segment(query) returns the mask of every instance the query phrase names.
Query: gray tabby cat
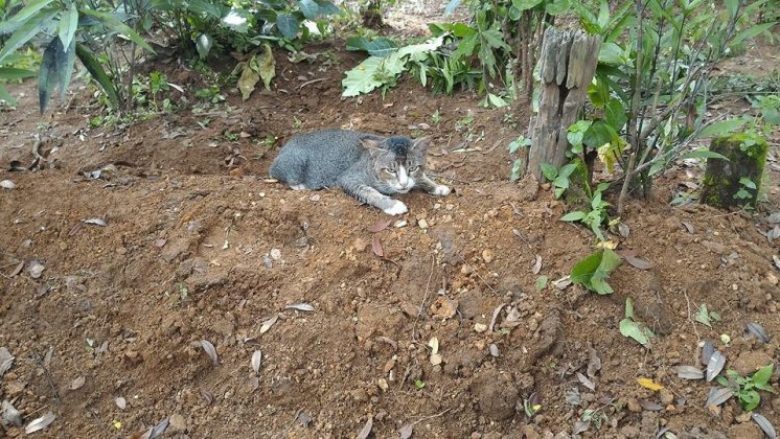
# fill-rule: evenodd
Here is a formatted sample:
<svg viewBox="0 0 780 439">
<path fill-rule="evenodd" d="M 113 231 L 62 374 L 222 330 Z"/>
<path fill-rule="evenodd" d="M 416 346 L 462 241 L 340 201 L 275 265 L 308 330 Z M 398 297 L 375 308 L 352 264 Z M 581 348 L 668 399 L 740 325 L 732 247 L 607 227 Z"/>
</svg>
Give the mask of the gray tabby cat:
<svg viewBox="0 0 780 439">
<path fill-rule="evenodd" d="M 387 195 L 409 192 L 412 188 L 420 188 L 433 195 L 446 196 L 451 192 L 449 187 L 437 184 L 425 175 L 426 154 L 430 142 L 428 138 L 412 139 L 402 136 L 384 137 L 372 134 L 343 130 L 327 130 L 298 135 L 287 142 L 270 167 L 270 176 L 285 183 L 293 189 L 318 189 L 328 187 L 339 187 L 360 201 L 376 207 L 391 215 L 399 215 L 408 212 L 406 204 Z"/>
</svg>

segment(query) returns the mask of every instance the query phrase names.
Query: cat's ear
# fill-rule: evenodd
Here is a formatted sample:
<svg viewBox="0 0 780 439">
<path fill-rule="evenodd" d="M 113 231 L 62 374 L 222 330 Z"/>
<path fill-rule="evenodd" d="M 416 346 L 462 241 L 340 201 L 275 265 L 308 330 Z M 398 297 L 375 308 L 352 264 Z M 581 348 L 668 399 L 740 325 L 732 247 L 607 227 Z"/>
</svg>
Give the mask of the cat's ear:
<svg viewBox="0 0 780 439">
<path fill-rule="evenodd" d="M 430 146 L 431 140 L 430 136 L 427 136 L 414 140 L 411 149 L 416 153 L 424 156 L 427 152 L 428 147 Z"/>
<path fill-rule="evenodd" d="M 372 156 L 378 154 L 382 150 L 381 145 L 381 141 L 377 140 L 378 139 L 368 137 L 360 138 L 360 142 L 363 148 L 369 152 Z"/>
</svg>

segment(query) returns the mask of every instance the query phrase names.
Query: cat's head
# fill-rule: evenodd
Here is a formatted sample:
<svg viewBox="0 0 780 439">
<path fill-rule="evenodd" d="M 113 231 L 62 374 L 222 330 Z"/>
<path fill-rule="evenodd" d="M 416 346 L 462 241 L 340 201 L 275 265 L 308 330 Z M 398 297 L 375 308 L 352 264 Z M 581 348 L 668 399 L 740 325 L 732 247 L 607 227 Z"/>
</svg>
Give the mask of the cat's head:
<svg viewBox="0 0 780 439">
<path fill-rule="evenodd" d="M 402 136 L 394 136 L 382 139 L 371 137 L 361 139 L 362 146 L 369 152 L 372 168 L 378 187 L 375 188 L 386 193 L 405 193 L 412 189 L 418 179 L 422 177 L 425 167 L 427 150 L 431 140 L 427 137 L 412 139 Z"/>
</svg>

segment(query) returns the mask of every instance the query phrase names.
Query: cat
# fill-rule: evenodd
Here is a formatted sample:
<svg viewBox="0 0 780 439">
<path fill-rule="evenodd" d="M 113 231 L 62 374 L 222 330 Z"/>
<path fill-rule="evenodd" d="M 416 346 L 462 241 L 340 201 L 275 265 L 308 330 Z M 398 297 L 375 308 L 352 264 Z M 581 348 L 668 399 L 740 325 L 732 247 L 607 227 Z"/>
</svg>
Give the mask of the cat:
<svg viewBox="0 0 780 439">
<path fill-rule="evenodd" d="M 426 137 L 415 139 L 403 136 L 385 137 L 368 133 L 334 129 L 303 134 L 294 137 L 285 144 L 270 167 L 271 177 L 285 183 L 295 190 L 339 187 L 359 201 L 378 208 L 390 215 L 401 215 L 409 210 L 404 203 L 388 196 L 406 193 L 415 188 L 419 188 L 433 195 L 446 197 L 451 191 L 449 187 L 436 183 L 425 174 L 426 157 L 430 139 Z"/>
</svg>

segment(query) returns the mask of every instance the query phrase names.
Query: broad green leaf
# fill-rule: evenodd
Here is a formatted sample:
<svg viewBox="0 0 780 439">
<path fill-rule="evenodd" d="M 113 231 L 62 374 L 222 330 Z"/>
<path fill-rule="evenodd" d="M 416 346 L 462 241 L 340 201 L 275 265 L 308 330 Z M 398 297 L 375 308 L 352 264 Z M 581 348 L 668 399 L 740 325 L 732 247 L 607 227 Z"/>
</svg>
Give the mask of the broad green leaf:
<svg viewBox="0 0 780 439">
<path fill-rule="evenodd" d="M 270 84 L 275 75 L 275 62 L 270 45 L 266 43 L 263 46 L 263 53 L 259 55 L 257 59 L 258 67 L 258 71 L 266 89 L 270 91 Z"/>
<path fill-rule="evenodd" d="M 739 5 L 739 0 L 725 0 L 725 4 L 730 17 L 734 18 L 737 12 Z"/>
<path fill-rule="evenodd" d="M 98 20 L 109 28 L 120 34 L 123 34 L 138 46 L 152 53 L 156 53 L 141 36 L 134 30 L 127 25 L 114 15 L 91 9 L 81 9 L 81 14 L 90 16 Z"/>
<path fill-rule="evenodd" d="M 103 90 L 112 106 L 115 109 L 119 108 L 119 96 L 113 83 L 93 53 L 85 46 L 81 44 L 76 44 L 75 52 L 79 59 L 95 80 Z"/>
<path fill-rule="evenodd" d="M 519 10 L 523 11 L 531 9 L 541 4 L 543 0 L 512 0 L 512 5 Z"/>
<path fill-rule="evenodd" d="M 569 222 L 573 222 L 578 221 L 584 218 L 586 215 L 584 212 L 580 211 L 573 211 L 575 212 L 570 212 L 562 216 L 560 220 L 562 221 Z"/>
<path fill-rule="evenodd" d="M 626 112 L 622 103 L 619 99 L 611 98 L 607 103 L 605 110 L 605 121 L 617 131 L 621 131 L 627 120 Z"/>
<path fill-rule="evenodd" d="M 256 56 L 253 56 L 248 62 L 243 64 L 242 68 L 242 72 L 237 82 L 237 85 L 242 94 L 242 100 L 244 101 L 248 100 L 254 90 L 257 83 L 260 79 L 260 76 L 256 68 L 251 67 L 258 65 Z"/>
<path fill-rule="evenodd" d="M 600 294 L 611 294 L 613 290 L 606 281 L 612 271 L 620 265 L 621 261 L 620 257 L 613 251 L 608 249 L 603 249 L 592 254 L 575 264 L 571 271 L 570 276 L 573 283 L 581 284 L 587 288 Z"/>
<path fill-rule="evenodd" d="M 749 178 L 745 177 L 741 177 L 739 181 L 741 185 L 750 189 L 757 190 L 756 183 Z"/>
<path fill-rule="evenodd" d="M 763 23 L 755 25 L 744 30 L 740 32 L 732 39 L 731 44 L 736 46 L 746 40 L 752 39 L 759 35 L 772 29 L 776 22 L 771 22 L 769 23 Z"/>
<path fill-rule="evenodd" d="M 500 108 L 505 107 L 509 105 L 504 99 L 494 94 L 490 93 L 487 94 L 487 99 L 490 105 L 496 108 Z"/>
<path fill-rule="evenodd" d="M 0 67 L 0 80 L 10 81 L 23 79 L 35 76 L 35 72 L 30 70 L 8 67 Z"/>
<path fill-rule="evenodd" d="M 7 33 L 23 24 L 27 22 L 44 8 L 50 4 L 54 0 L 33 0 L 28 3 L 12 17 L 6 21 L 0 24 L 0 35 Z"/>
<path fill-rule="evenodd" d="M 205 59 L 210 51 L 210 50 L 213 45 L 213 40 L 211 36 L 205 33 L 201 33 L 196 39 L 195 44 L 196 42 L 196 49 L 201 59 Z"/>
<path fill-rule="evenodd" d="M 16 104 L 16 101 L 8 92 L 3 86 L 4 85 L 0 84 L 0 100 L 1 100 L 8 104 L 12 106 Z"/>
<path fill-rule="evenodd" d="M 650 348 L 650 337 L 652 337 L 652 333 L 649 329 L 630 319 L 622 319 L 619 326 L 620 332 L 624 337 L 630 338 L 636 341 L 646 348 Z"/>
<path fill-rule="evenodd" d="M 570 126 L 567 131 L 567 139 L 570 144 L 577 150 L 581 152 L 582 150 L 582 145 L 584 136 L 592 124 L 593 122 L 589 120 L 580 120 Z"/>
<path fill-rule="evenodd" d="M 297 36 L 300 24 L 298 20 L 293 16 L 289 14 L 280 14 L 277 16 L 276 27 L 285 39 L 292 40 Z"/>
<path fill-rule="evenodd" d="M 30 40 L 41 31 L 44 26 L 57 12 L 51 11 L 42 11 L 39 14 L 25 22 L 5 41 L 4 45 L 0 51 L 0 64 L 3 64 L 4 59 Z"/>
<path fill-rule="evenodd" d="M 597 25 L 602 32 L 608 24 L 610 16 L 609 5 L 606 0 L 601 0 L 599 7 L 599 14 L 597 20 Z"/>
<path fill-rule="evenodd" d="M 693 150 L 683 155 L 682 158 L 708 159 L 712 158 L 715 159 L 719 159 L 729 161 L 729 159 L 721 154 L 703 148 L 701 149 Z"/>
<path fill-rule="evenodd" d="M 712 328 L 711 323 L 710 315 L 706 304 L 702 304 L 697 311 L 694 317 L 694 320 L 707 326 Z"/>
<path fill-rule="evenodd" d="M 701 138 L 720 137 L 728 135 L 732 133 L 743 126 L 747 122 L 741 118 L 735 118 L 709 124 L 701 130 L 697 137 Z"/>
<path fill-rule="evenodd" d="M 63 47 L 70 47 L 78 25 L 78 17 L 79 17 L 75 2 L 72 2 L 69 7 L 68 10 L 63 12 L 60 18 L 58 34 Z"/>
<path fill-rule="evenodd" d="M 540 291 L 545 289 L 547 287 L 548 281 L 549 281 L 548 276 L 544 275 L 537 277 L 535 284 L 535 288 Z"/>
<path fill-rule="evenodd" d="M 319 10 L 319 5 L 312 0 L 299 0 L 298 3 L 299 7 L 305 18 L 312 20 L 316 19 L 320 15 Z"/>
<path fill-rule="evenodd" d="M 339 14 L 343 11 L 332 2 L 325 0 L 315 0 L 319 7 L 319 11 L 320 15 L 335 15 Z"/>
<path fill-rule="evenodd" d="M 375 78 L 375 75 L 383 61 L 383 58 L 373 56 L 368 58 L 351 70 L 347 71 L 345 78 L 341 81 L 344 88 L 343 97 L 351 97 L 363 94 L 368 93 L 384 84 Z"/>
<path fill-rule="evenodd" d="M 546 179 L 550 181 L 554 180 L 557 176 L 558 175 L 558 171 L 555 167 L 550 164 L 546 163 L 542 163 L 540 166 L 543 175 Z"/>
<path fill-rule="evenodd" d="M 397 50 L 394 42 L 387 38 L 381 37 L 370 40 L 364 37 L 353 37 L 347 39 L 346 44 L 347 51 L 366 51 L 369 55 L 374 56 L 384 57 L 389 55 Z"/>
<path fill-rule="evenodd" d="M 768 384 L 773 372 L 773 363 L 763 367 L 753 374 L 752 380 L 756 385 L 761 386 Z"/>
<path fill-rule="evenodd" d="M 760 396 L 757 391 L 753 390 L 741 390 L 738 392 L 740 403 L 741 401 L 744 411 L 751 411 L 758 407 L 760 400 Z"/>
</svg>

